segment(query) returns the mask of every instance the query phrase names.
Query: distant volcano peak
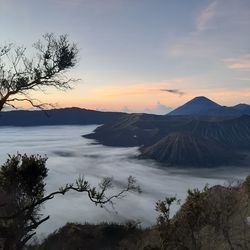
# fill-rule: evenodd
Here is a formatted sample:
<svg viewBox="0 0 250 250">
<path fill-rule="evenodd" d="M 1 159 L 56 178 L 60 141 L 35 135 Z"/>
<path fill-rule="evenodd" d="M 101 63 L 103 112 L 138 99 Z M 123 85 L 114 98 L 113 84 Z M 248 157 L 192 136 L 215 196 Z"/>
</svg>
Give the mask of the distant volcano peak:
<svg viewBox="0 0 250 250">
<path fill-rule="evenodd" d="M 189 101 L 192 102 L 198 102 L 196 101 L 203 102 L 207 102 L 217 104 L 215 102 L 204 96 L 198 96 Z"/>
<path fill-rule="evenodd" d="M 200 96 L 196 97 L 186 103 L 168 114 L 171 115 L 194 115 L 206 110 L 210 110 L 221 107 L 220 106 L 220 105 L 211 100 L 204 96 Z"/>
</svg>

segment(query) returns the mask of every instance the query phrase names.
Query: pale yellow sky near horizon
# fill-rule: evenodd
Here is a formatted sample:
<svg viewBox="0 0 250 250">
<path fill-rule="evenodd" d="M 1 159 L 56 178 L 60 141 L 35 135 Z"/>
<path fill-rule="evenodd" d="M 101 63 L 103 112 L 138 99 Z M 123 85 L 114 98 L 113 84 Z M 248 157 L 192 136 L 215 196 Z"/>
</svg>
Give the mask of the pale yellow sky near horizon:
<svg viewBox="0 0 250 250">
<path fill-rule="evenodd" d="M 99 88 L 92 88 L 86 84 L 77 83 L 74 89 L 65 91 L 61 91 L 50 89 L 45 92 L 47 93 L 34 92 L 31 96 L 34 98 L 46 103 L 54 104 L 56 108 L 69 107 L 76 107 L 99 110 L 110 111 L 146 112 L 153 113 L 164 113 L 181 105 L 197 96 L 204 96 L 220 104 L 220 105 L 231 106 L 241 103 L 250 104 L 250 88 L 230 90 L 218 87 L 213 93 L 209 88 L 196 89 L 195 83 L 193 87 L 191 83 L 192 79 L 175 79 L 175 80 L 156 83 L 139 83 L 125 86 L 115 85 L 106 85 Z M 175 82 L 182 83 L 188 86 L 182 88 L 183 93 L 179 94 L 171 93 L 162 90 L 167 88 L 168 85 L 173 86 Z M 29 108 L 29 105 L 24 103 L 15 103 L 22 108 Z M 163 109 L 157 111 L 159 108 Z"/>
</svg>

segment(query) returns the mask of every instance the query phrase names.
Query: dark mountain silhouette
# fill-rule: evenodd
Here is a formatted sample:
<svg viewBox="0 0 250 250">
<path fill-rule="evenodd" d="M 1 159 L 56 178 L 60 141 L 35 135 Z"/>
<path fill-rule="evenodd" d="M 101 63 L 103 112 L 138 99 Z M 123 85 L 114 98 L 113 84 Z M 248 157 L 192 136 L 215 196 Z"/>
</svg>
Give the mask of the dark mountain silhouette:
<svg viewBox="0 0 250 250">
<path fill-rule="evenodd" d="M 114 146 L 136 146 L 140 147 L 141 157 L 154 159 L 167 165 L 208 166 L 243 164 L 244 162 L 243 155 L 250 153 L 250 117 L 248 114 L 250 105 L 244 104 L 240 104 L 233 107 L 228 107 L 222 106 L 204 97 L 197 97 L 165 116 L 145 114 L 129 114 L 117 112 L 105 112 L 76 108 L 54 109 L 46 111 L 46 116 L 44 111 L 12 111 L 0 113 L 0 126 L 31 126 L 54 125 L 74 125 L 105 124 L 99 127 L 91 134 L 84 136 L 88 138 L 94 139 L 105 145 Z"/>
<path fill-rule="evenodd" d="M 99 127 L 91 134 L 84 136 L 88 138 L 94 139 L 103 144 L 109 146 L 123 146 L 127 147 L 145 145 L 149 145 L 158 139 L 162 138 L 162 131 L 158 128 L 165 125 L 166 117 L 158 115 L 140 114 L 128 114 L 130 115 L 123 116 L 115 121 L 111 123 L 107 126 L 103 126 Z"/>
<path fill-rule="evenodd" d="M 250 105 L 244 104 L 239 104 L 232 107 L 232 108 L 237 110 L 241 112 L 242 113 L 250 115 Z"/>
<path fill-rule="evenodd" d="M 149 158 L 154 159 L 160 162 L 166 163 L 167 165 L 194 166 L 202 167 L 218 165 L 238 164 L 240 157 L 241 156 L 230 150 L 226 147 L 214 142 L 213 140 L 205 138 L 200 136 L 196 136 L 191 133 L 178 132 L 176 133 L 171 133 L 156 143 L 151 146 L 147 147 L 141 149 L 142 154 L 141 155 L 142 158 Z"/>
<path fill-rule="evenodd" d="M 85 136 L 96 140 L 103 144 L 111 146 L 139 146 L 141 153 L 140 157 L 145 158 L 150 158 L 168 165 L 207 166 L 229 165 L 240 164 L 244 162 L 242 152 L 250 152 L 250 116 L 247 115 L 250 109 L 250 105 L 244 104 L 240 104 L 233 107 L 222 106 L 212 101 L 205 97 L 196 97 L 182 106 L 171 112 L 167 116 L 162 116 L 143 114 L 133 114 L 122 117 L 114 122 L 95 129 L 95 133 Z"/>
<path fill-rule="evenodd" d="M 121 118 L 116 121 L 98 128 L 91 134 L 85 136 L 94 139 L 105 145 L 114 146 L 140 146 L 141 157 L 146 158 L 150 158 L 168 165 L 204 166 L 233 165 L 238 163 L 240 164 L 244 162 L 242 154 L 243 151 L 249 152 L 250 148 L 250 116 L 245 115 L 238 117 L 204 117 L 182 116 L 161 116 L 142 114 L 132 114 Z"/>
<path fill-rule="evenodd" d="M 220 107 L 220 105 L 203 96 L 199 96 L 201 97 L 196 97 L 183 105 L 172 111 L 167 115 L 191 115 L 200 114 L 202 111 L 215 109 Z"/>
<path fill-rule="evenodd" d="M 232 107 L 222 106 L 216 103 L 205 97 L 201 96 L 202 97 L 196 97 L 188 102 L 167 114 L 168 115 L 176 116 L 178 115 L 182 115 L 203 116 L 238 116 L 243 115 L 245 114 L 250 115 L 250 105 L 244 104 L 240 104 Z"/>
<path fill-rule="evenodd" d="M 250 116 L 244 114 L 243 116 L 221 120 L 215 120 L 207 121 L 198 119 L 194 119 L 186 128 L 187 131 L 192 131 L 192 133 L 200 137 L 213 140 L 214 142 L 222 144 L 232 148 L 239 149 L 247 149 L 250 145 Z"/>
<path fill-rule="evenodd" d="M 62 109 L 53 109 L 44 111 L 38 110 L 40 111 L 26 111 L 22 110 L 2 112 L 0 114 L 0 126 L 32 126 L 55 125 L 77 125 L 100 124 L 105 124 L 109 122 L 113 121 L 126 113 L 114 112 L 103 112 L 91 110 L 76 108 L 64 108 Z"/>
</svg>

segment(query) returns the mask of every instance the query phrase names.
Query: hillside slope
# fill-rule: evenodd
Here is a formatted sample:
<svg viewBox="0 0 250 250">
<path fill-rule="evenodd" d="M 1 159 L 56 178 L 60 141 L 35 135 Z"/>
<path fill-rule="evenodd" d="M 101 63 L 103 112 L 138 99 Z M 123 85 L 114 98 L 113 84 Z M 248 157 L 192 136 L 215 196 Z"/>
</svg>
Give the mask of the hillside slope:
<svg viewBox="0 0 250 250">
<path fill-rule="evenodd" d="M 132 222 L 125 225 L 109 224 L 90 225 L 88 224 L 83 225 L 70 223 L 49 236 L 41 243 L 28 248 L 28 250 L 77 250 L 81 249 L 92 250 L 182 250 L 192 249 L 207 250 L 215 250 L 250 249 L 250 224 L 247 222 L 250 217 L 250 175 L 242 184 L 234 186 L 216 186 L 202 190 L 192 190 L 188 192 L 187 198 L 179 210 L 173 217 L 162 222 L 147 229 L 143 229 L 136 227 Z"/>
<path fill-rule="evenodd" d="M 175 165 L 182 166 L 192 166 L 203 167 L 221 165 L 229 165 L 238 164 L 242 156 L 238 154 L 224 146 L 216 143 L 212 140 L 197 136 L 190 133 L 171 133 L 156 143 L 148 147 L 141 148 L 141 158 L 149 158 L 153 159 L 171 166 Z"/>
<path fill-rule="evenodd" d="M 109 124 L 99 127 L 91 134 L 85 137 L 94 139 L 105 145 L 114 146 L 139 146 L 142 154 L 141 155 L 142 158 L 150 158 L 170 166 L 186 165 L 187 166 L 212 166 L 225 165 L 244 164 L 244 158 L 241 152 L 245 151 L 249 152 L 250 148 L 250 116 L 245 115 L 238 117 L 203 117 L 181 116 L 157 116 L 141 114 L 132 114 L 121 118 Z"/>
</svg>

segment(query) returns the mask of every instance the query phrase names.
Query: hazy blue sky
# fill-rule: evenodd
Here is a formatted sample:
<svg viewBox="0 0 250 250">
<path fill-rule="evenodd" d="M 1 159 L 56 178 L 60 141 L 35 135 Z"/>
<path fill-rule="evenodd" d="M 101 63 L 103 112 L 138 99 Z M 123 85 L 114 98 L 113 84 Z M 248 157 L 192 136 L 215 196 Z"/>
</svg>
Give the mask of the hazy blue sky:
<svg viewBox="0 0 250 250">
<path fill-rule="evenodd" d="M 102 109 L 162 112 L 166 112 L 167 107 L 174 107 L 197 95 L 204 95 L 226 105 L 232 105 L 238 102 L 245 102 L 250 103 L 250 0 L 42 0 L 0 0 L 0 43 L 15 41 L 28 47 L 46 32 L 65 33 L 69 34 L 71 40 L 76 42 L 80 49 L 80 62 L 74 73 L 76 77 L 83 79 L 75 86 L 75 90 L 65 93 L 48 90 L 49 95 L 41 98 L 58 103 L 59 106 L 77 106 Z M 184 93 L 174 94 L 161 89 L 177 89 Z"/>
</svg>

